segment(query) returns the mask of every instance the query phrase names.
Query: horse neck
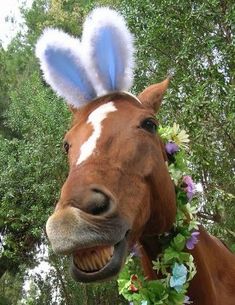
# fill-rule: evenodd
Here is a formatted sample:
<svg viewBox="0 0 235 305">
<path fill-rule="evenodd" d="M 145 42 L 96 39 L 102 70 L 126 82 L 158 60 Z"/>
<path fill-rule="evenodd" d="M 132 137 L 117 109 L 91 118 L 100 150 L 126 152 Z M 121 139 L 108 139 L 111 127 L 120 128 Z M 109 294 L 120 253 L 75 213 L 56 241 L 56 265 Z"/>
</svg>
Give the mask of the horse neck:
<svg viewBox="0 0 235 305">
<path fill-rule="evenodd" d="M 153 269 L 152 261 L 156 259 L 159 254 L 161 253 L 162 249 L 159 243 L 157 235 L 154 235 L 150 236 L 143 236 L 140 240 L 140 247 L 139 245 L 141 262 L 145 277 L 149 280 L 152 280 L 157 278 L 157 276 L 154 270 Z"/>
<path fill-rule="evenodd" d="M 150 217 L 146 225 L 140 238 L 140 245 L 141 259 L 145 275 L 148 279 L 152 279 L 156 278 L 156 275 L 152 268 L 152 262 L 162 251 L 162 247 L 159 241 L 159 235 L 168 232 L 170 232 L 172 227 L 175 220 L 176 212 L 176 201 L 175 188 L 164 162 L 160 171 L 157 167 L 154 171 L 152 175 L 149 179 L 149 184 L 151 192 L 150 201 Z M 166 157 L 164 154 L 164 150 L 162 149 L 164 161 L 166 161 Z M 162 174 L 159 180 L 159 172 Z"/>
<path fill-rule="evenodd" d="M 213 236 L 207 233 L 203 227 L 200 227 L 199 241 L 193 250 L 189 252 L 193 255 L 197 269 L 197 273 L 190 284 L 189 291 L 189 295 L 192 300 L 197 299 L 200 301 L 193 303 L 202 305 L 207 304 L 219 304 L 234 305 L 235 276 L 235 257 L 221 241 Z M 219 299 L 224 301 L 220 303 Z"/>
</svg>

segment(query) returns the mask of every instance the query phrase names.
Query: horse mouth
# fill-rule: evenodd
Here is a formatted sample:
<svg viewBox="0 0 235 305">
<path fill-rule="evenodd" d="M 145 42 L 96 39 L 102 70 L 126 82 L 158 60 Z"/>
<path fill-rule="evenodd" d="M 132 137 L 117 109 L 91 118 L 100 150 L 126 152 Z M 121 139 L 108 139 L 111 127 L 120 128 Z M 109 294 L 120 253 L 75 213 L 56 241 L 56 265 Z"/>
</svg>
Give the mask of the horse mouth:
<svg viewBox="0 0 235 305">
<path fill-rule="evenodd" d="M 127 248 L 127 242 L 126 237 L 115 245 L 97 246 L 85 249 L 79 249 L 73 253 L 73 259 L 71 271 L 73 277 L 76 281 L 85 282 L 91 282 L 95 281 L 104 280 L 114 276 L 118 274 L 124 262 L 126 256 Z"/>
<path fill-rule="evenodd" d="M 78 252 L 73 255 L 73 260 L 76 267 L 85 272 L 94 272 L 99 270 L 103 268 L 111 259 L 113 255 L 114 250 L 114 246 L 97 246 L 99 247 L 95 247 L 88 249 L 77 251 Z"/>
</svg>

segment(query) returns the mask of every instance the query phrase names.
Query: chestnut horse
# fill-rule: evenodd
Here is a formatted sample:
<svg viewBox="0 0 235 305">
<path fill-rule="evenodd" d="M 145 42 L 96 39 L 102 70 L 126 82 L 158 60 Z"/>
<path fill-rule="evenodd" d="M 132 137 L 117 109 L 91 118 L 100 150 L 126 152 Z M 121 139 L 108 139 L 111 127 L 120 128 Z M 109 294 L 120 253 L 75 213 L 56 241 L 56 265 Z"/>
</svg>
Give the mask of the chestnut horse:
<svg viewBox="0 0 235 305">
<path fill-rule="evenodd" d="M 157 127 L 156 114 L 169 83 L 168 79 L 149 87 L 139 94 L 138 98 L 124 91 L 129 90 L 133 79 L 133 39 L 122 17 L 114 11 L 107 8 L 97 8 L 86 20 L 81 41 L 55 29 L 46 30 L 37 44 L 36 51 L 45 79 L 59 95 L 65 98 L 70 105 L 73 112 L 73 123 L 64 140 L 64 146 L 67 153 L 70 168 L 68 176 L 62 188 L 60 198 L 54 212 L 47 221 L 46 230 L 53 249 L 57 253 L 72 256 L 72 274 L 77 281 L 90 282 L 108 279 L 118 274 L 124 264 L 128 250 L 138 241 L 142 246 L 142 261 L 145 274 L 148 279 L 154 279 L 156 275 L 152 268 L 152 262 L 162 250 L 158 242 L 158 235 L 170 231 L 175 220 L 176 212 L 175 189 L 166 165 L 167 158 L 162 141 L 156 131 Z M 207 233 L 204 229 L 200 227 L 200 240 L 191 252 L 195 260 L 197 274 L 190 283 L 188 294 L 194 305 L 235 305 L 235 258 L 221 242 Z"/>
<path fill-rule="evenodd" d="M 53 214 L 47 222 L 47 232 L 53 248 L 56 253 L 69 255 L 73 257 L 72 274 L 77 281 L 88 282 L 103 280 L 118 274 L 125 260 L 128 248 L 132 247 L 138 240 L 141 244 L 143 253 L 142 257 L 144 270 L 147 277 L 151 279 L 155 277 L 151 262 L 161 250 L 157 240 L 158 234 L 169 231 L 175 219 L 176 210 L 175 191 L 165 163 L 166 157 L 161 140 L 156 133 L 156 125 L 155 114 L 159 108 L 162 97 L 168 85 L 168 79 L 160 83 L 149 87 L 138 96 L 139 102 L 132 96 L 120 93 L 111 94 L 90 103 L 78 111 L 74 111 L 73 125 L 64 140 L 70 166 L 69 175 L 62 189 L 60 199 Z M 191 252 L 194 257 L 197 269 L 197 273 L 190 286 L 189 295 L 194 305 L 235 305 L 235 258 L 221 242 L 201 228 L 200 233 L 200 241 Z M 99 114 L 102 118 L 102 131 L 96 139 L 96 145 L 92 154 L 85 156 L 83 161 L 79 162 L 76 152 L 80 151 L 80 159 L 82 154 L 82 149 L 98 130 L 98 126 L 94 127 L 89 123 Z"/>
</svg>

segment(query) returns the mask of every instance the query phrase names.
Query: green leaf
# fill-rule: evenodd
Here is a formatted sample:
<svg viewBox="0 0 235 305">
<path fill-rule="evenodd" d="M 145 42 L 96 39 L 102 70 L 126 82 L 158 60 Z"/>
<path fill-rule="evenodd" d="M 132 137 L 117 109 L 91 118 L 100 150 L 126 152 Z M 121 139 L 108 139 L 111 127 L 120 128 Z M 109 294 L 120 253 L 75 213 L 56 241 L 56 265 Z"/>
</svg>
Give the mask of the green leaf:
<svg viewBox="0 0 235 305">
<path fill-rule="evenodd" d="M 172 246 L 175 250 L 180 252 L 181 251 L 184 249 L 186 241 L 185 237 L 181 234 L 179 233 L 173 240 L 171 244 Z"/>
</svg>

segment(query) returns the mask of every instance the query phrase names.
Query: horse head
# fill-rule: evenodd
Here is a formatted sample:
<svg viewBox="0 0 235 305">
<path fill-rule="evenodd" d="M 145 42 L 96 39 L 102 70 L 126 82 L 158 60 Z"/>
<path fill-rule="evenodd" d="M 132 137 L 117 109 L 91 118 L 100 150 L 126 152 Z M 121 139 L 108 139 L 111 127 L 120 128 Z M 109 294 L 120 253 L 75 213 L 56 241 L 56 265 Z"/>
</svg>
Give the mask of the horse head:
<svg viewBox="0 0 235 305">
<path fill-rule="evenodd" d="M 157 133 L 157 125 L 156 114 L 169 83 L 169 79 L 149 87 L 136 97 L 126 92 L 132 84 L 133 58 L 133 40 L 121 16 L 109 9 L 96 9 L 86 20 L 81 41 L 56 30 L 46 30 L 37 44 L 36 53 L 40 60 L 45 79 L 60 96 L 64 97 L 70 106 L 73 114 L 72 128 L 64 136 L 64 147 L 68 156 L 69 168 L 68 176 L 62 188 L 60 197 L 54 212 L 47 221 L 46 230 L 53 249 L 56 253 L 70 255 L 72 259 L 72 274 L 76 280 L 86 282 L 101 280 L 112 277 L 120 271 L 129 249 L 138 241 L 150 236 L 170 231 L 175 218 L 176 210 L 174 186 L 168 172 L 164 147 Z"/>
</svg>

